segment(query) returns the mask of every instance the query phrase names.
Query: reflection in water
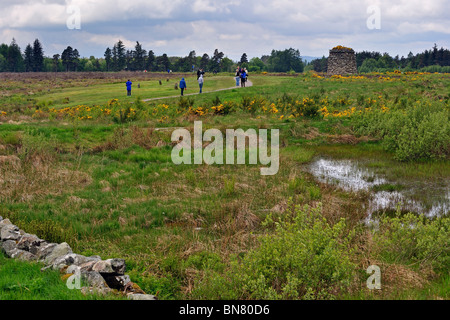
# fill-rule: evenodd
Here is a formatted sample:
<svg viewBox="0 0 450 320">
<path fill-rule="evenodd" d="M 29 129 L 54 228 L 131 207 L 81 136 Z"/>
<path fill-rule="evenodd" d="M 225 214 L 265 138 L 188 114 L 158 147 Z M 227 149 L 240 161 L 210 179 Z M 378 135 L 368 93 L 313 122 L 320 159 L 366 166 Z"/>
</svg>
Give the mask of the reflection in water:
<svg viewBox="0 0 450 320">
<path fill-rule="evenodd" d="M 367 208 L 369 216 L 377 212 L 397 210 L 398 207 L 402 212 L 407 211 L 426 215 L 430 217 L 447 214 L 450 209 L 450 191 L 448 183 L 442 184 L 434 184 L 427 182 L 426 184 L 422 181 L 414 181 L 407 184 L 399 191 L 373 191 Z M 333 184 L 347 191 L 355 192 L 362 191 L 370 191 L 375 186 L 383 184 L 394 183 L 376 175 L 373 171 L 364 166 L 364 162 L 359 162 L 348 160 L 333 160 L 320 158 L 309 165 L 309 170 L 321 183 Z"/>
</svg>

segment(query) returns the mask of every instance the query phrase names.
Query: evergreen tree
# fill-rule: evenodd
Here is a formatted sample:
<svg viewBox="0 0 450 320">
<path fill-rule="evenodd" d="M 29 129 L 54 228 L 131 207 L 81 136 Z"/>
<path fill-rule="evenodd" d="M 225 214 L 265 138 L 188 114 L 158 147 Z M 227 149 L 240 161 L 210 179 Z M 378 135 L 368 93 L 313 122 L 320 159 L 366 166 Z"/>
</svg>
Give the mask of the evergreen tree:
<svg viewBox="0 0 450 320">
<path fill-rule="evenodd" d="M 189 68 L 188 72 L 189 71 L 193 70 L 193 66 L 195 69 L 196 59 L 196 53 L 195 51 L 191 51 L 188 56 L 187 59 L 187 64 Z"/>
<path fill-rule="evenodd" d="M 159 56 L 156 58 L 156 62 L 158 71 L 167 71 L 169 70 L 171 65 L 168 57 L 165 53 L 161 56 Z"/>
<path fill-rule="evenodd" d="M 65 67 L 66 72 L 70 71 L 71 64 L 72 62 L 73 52 L 73 48 L 70 46 L 68 46 L 62 53 L 61 57 L 62 61 L 62 62 Z"/>
<path fill-rule="evenodd" d="M 38 39 L 35 39 L 34 43 L 33 44 L 33 71 L 38 72 L 39 72 L 43 71 L 44 61 L 44 54 L 42 46 Z"/>
<path fill-rule="evenodd" d="M 13 72 L 20 72 L 23 66 L 23 59 L 22 54 L 20 48 L 16 42 L 17 41 L 13 38 L 12 42 L 8 48 L 6 60 L 7 60 L 8 67 L 8 71 Z"/>
<path fill-rule="evenodd" d="M 146 67 L 148 71 L 153 71 L 155 69 L 156 63 L 156 58 L 153 51 L 151 49 L 148 53 L 147 61 L 146 63 Z"/>
<path fill-rule="evenodd" d="M 209 55 L 205 53 L 202 57 L 200 61 L 200 68 L 206 70 L 210 60 Z"/>
<path fill-rule="evenodd" d="M 120 71 L 123 70 L 126 66 L 126 49 L 122 41 L 120 40 L 116 43 L 117 61 L 116 71 Z"/>
<path fill-rule="evenodd" d="M 245 53 L 243 53 L 242 57 L 241 55 L 240 63 L 241 65 L 244 64 L 248 63 L 248 61 L 247 54 Z"/>
<path fill-rule="evenodd" d="M 110 48 L 108 47 L 105 52 L 104 54 L 106 65 L 106 71 L 109 71 L 111 66 L 112 56 L 112 52 Z"/>
<path fill-rule="evenodd" d="M 79 65 L 79 60 L 80 56 L 78 50 L 76 49 L 73 50 L 72 59 L 72 64 L 75 72 L 76 70 L 77 72 L 78 63 Z"/>
<path fill-rule="evenodd" d="M 33 49 L 31 45 L 32 44 L 28 44 L 24 52 L 24 60 L 25 72 L 28 72 L 33 71 Z"/>
<path fill-rule="evenodd" d="M 117 47 L 116 43 L 113 47 L 112 52 L 112 67 L 113 71 L 118 71 L 118 54 Z"/>
<path fill-rule="evenodd" d="M 137 41 L 136 44 L 134 52 L 134 70 L 140 70 L 140 71 L 145 69 L 145 63 L 146 65 L 145 58 L 147 53 L 146 50 L 143 49 L 141 44 Z"/>
<path fill-rule="evenodd" d="M 224 54 L 223 52 L 219 52 L 218 49 L 215 49 L 213 56 L 210 60 L 209 63 L 209 67 L 210 71 L 220 72 L 221 70 L 221 62 L 224 56 Z"/>
<path fill-rule="evenodd" d="M 61 56 L 61 57 L 63 64 L 66 68 L 66 72 L 73 70 L 73 71 L 77 71 L 77 68 L 80 62 L 79 58 L 81 58 L 77 49 L 73 49 L 72 47 L 68 46 L 63 52 Z"/>
<path fill-rule="evenodd" d="M 56 73 L 58 71 L 59 61 L 60 56 L 59 54 L 55 54 L 54 56 L 53 54 L 53 68 Z"/>
</svg>

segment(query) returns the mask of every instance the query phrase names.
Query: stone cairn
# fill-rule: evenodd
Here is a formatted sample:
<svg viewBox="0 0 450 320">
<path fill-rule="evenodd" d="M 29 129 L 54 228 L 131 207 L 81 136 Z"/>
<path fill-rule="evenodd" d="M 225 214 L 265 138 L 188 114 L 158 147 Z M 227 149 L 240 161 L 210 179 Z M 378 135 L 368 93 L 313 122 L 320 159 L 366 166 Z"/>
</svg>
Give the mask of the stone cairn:
<svg viewBox="0 0 450 320">
<path fill-rule="evenodd" d="M 330 50 L 328 61 L 328 67 L 327 72 L 328 76 L 338 75 L 342 75 L 357 74 L 357 70 L 356 55 L 354 49 L 348 48 L 342 46 L 338 46 Z"/>
<path fill-rule="evenodd" d="M 24 261 L 30 261 L 41 262 L 45 265 L 40 271 L 51 269 L 60 271 L 63 280 L 67 280 L 74 275 L 79 275 L 81 283 L 88 285 L 80 288 L 84 294 L 95 293 L 102 294 L 119 293 L 125 295 L 131 300 L 158 300 L 155 296 L 145 294 L 139 286 L 131 281 L 129 276 L 125 274 L 126 265 L 124 259 L 113 259 L 103 260 L 98 256 L 87 257 L 74 253 L 67 243 L 49 243 L 32 234 L 28 234 L 11 223 L 9 219 L 3 219 L 0 215 L 0 248 L 8 257 Z"/>
</svg>

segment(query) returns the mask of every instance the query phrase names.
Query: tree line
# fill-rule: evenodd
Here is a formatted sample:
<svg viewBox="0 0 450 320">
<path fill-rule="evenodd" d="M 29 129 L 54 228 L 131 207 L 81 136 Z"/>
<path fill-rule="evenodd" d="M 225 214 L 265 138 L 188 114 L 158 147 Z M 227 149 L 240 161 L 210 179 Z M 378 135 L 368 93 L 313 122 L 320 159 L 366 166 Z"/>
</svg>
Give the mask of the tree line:
<svg viewBox="0 0 450 320">
<path fill-rule="evenodd" d="M 203 68 L 206 72 L 233 72 L 237 66 L 244 67 L 250 72 L 294 72 L 299 73 L 310 70 L 321 72 L 327 72 L 327 58 L 323 57 L 307 63 L 303 62 L 298 49 L 272 50 L 271 54 L 260 57 L 254 57 L 249 60 L 247 54 L 243 53 L 239 61 L 232 61 L 222 52 L 217 49 L 211 54 L 197 55 L 195 51 L 190 51 L 186 57 L 170 57 L 165 53 L 158 57 L 152 50 L 147 50 L 137 41 L 133 49 L 127 49 L 121 40 L 105 50 L 103 57 L 99 58 L 92 56 L 88 58 L 82 57 L 77 49 L 69 46 L 60 54 L 56 54 L 51 57 L 46 57 L 41 43 L 37 38 L 32 44 L 28 44 L 23 53 L 14 38 L 9 45 L 5 44 L 0 44 L 0 72 L 108 72 L 127 71 L 188 72 Z M 448 49 L 440 48 L 435 44 L 433 48 L 415 55 L 410 52 L 407 57 L 391 57 L 388 53 L 384 53 L 364 51 L 356 53 L 357 68 L 360 72 L 385 71 L 400 69 L 405 71 L 423 69 L 435 72 L 450 72 L 450 53 Z"/>
<path fill-rule="evenodd" d="M 439 49 L 436 43 L 432 49 L 424 51 L 415 55 L 411 51 L 407 57 L 397 55 L 393 57 L 387 53 L 374 52 L 364 51 L 356 53 L 356 59 L 358 71 L 363 73 L 376 71 L 380 72 L 397 70 L 408 71 L 421 70 L 433 72 L 450 72 L 450 50 L 442 48 Z M 323 57 L 312 61 L 306 66 L 306 70 L 313 70 L 317 72 L 327 72 L 327 57 Z"/>
<path fill-rule="evenodd" d="M 239 61 L 233 61 L 217 48 L 210 56 L 206 53 L 198 56 L 195 51 L 190 51 L 186 57 L 170 57 L 165 53 L 160 56 L 155 55 L 154 51 L 144 49 L 138 40 L 133 49 L 127 49 L 121 39 L 111 47 L 106 48 L 103 57 L 99 58 L 92 56 L 88 58 L 81 57 L 77 49 L 69 46 L 60 54 L 56 54 L 51 57 L 45 56 L 41 42 L 37 38 L 32 44 L 28 44 L 23 53 L 14 38 L 9 45 L 5 44 L 0 44 L 0 72 L 81 72 L 85 71 L 94 72 L 105 72 L 130 71 L 189 72 L 199 69 L 203 69 L 208 72 L 234 72 L 237 66 L 244 67 L 251 72 L 263 71 L 274 72 L 302 72 L 304 67 L 299 50 L 293 49 L 279 50 L 273 50 L 270 55 L 263 56 L 259 58 L 253 58 L 249 61 L 245 52 Z"/>
</svg>

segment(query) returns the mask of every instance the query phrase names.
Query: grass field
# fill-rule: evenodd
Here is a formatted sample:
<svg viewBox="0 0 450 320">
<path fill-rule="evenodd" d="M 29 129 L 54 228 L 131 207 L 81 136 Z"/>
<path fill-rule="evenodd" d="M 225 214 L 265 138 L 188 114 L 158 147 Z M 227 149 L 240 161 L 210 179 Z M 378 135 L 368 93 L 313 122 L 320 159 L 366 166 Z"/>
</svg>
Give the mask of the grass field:
<svg viewBox="0 0 450 320">
<path fill-rule="evenodd" d="M 431 186 L 448 184 L 450 176 L 449 153 L 450 75 L 415 73 L 405 74 L 391 73 L 329 78 L 311 73 L 292 76 L 251 74 L 252 87 L 210 92 L 235 86 L 232 74 L 206 75 L 203 95 L 142 102 L 147 99 L 180 95 L 173 87 L 184 76 L 188 82 L 188 93 L 197 92 L 196 78 L 188 75 L 126 74 L 103 74 L 42 76 L 28 75 L 5 77 L 0 85 L 0 194 L 0 214 L 28 232 L 55 242 L 67 241 L 78 254 L 126 259 L 128 275 L 146 292 L 167 299 L 449 299 L 450 223 L 447 215 L 427 219 L 420 213 L 382 216 L 377 229 L 365 225 L 369 192 L 348 192 L 334 185 L 319 183 L 307 169 L 308 164 L 321 156 L 365 162 L 373 170 L 396 182 L 382 187 L 391 192 L 409 184 L 426 185 L 431 193 L 440 193 Z M 263 128 L 280 130 L 280 170 L 275 176 L 260 176 L 259 165 L 174 165 L 171 159 L 172 148 L 171 135 L 174 127 L 193 128 L 193 121 L 203 121 L 203 129 Z M 7 299 L 30 299 L 28 295 L 3 285 L 12 267 L 26 279 L 29 271 L 0 256 L 0 297 Z M 369 291 L 366 286 L 366 269 L 371 265 L 381 266 L 382 290 Z M 55 280 L 56 297 L 42 291 L 42 298 L 78 299 L 79 295 L 65 294 Z M 126 98 L 125 82 L 130 77 L 134 84 L 133 98 Z"/>
</svg>

